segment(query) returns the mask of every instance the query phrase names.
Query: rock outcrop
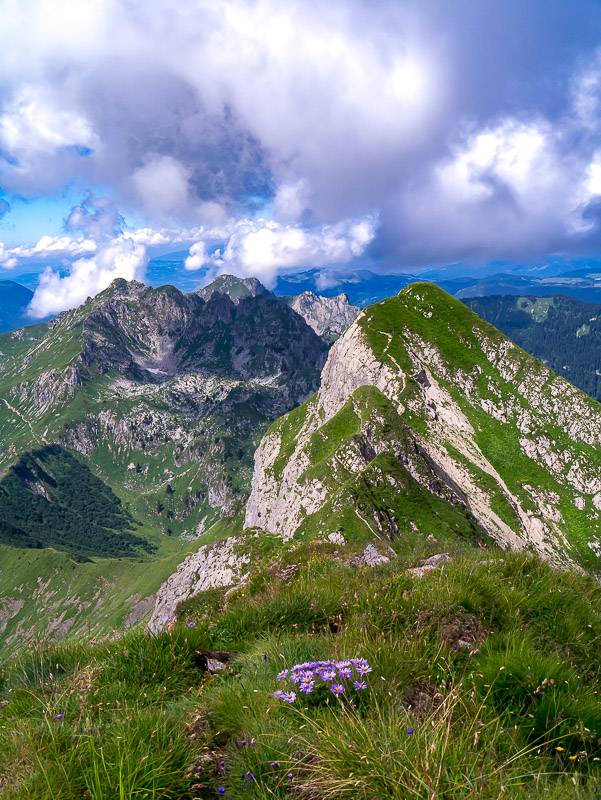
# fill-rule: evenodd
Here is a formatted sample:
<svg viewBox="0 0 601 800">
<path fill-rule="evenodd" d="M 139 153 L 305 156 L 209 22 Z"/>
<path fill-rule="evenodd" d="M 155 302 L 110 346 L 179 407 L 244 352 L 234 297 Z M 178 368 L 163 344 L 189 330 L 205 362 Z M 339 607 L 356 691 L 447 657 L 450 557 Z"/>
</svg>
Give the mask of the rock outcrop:
<svg viewBox="0 0 601 800">
<path fill-rule="evenodd" d="M 154 609 L 147 627 L 152 633 L 156 633 L 176 620 L 176 612 L 180 603 L 209 589 L 225 587 L 241 582 L 245 568 L 249 561 L 249 556 L 235 551 L 238 540 L 233 536 L 215 544 L 202 546 L 197 552 L 189 556 L 181 563 L 176 571 L 160 588 L 157 592 Z"/>
<path fill-rule="evenodd" d="M 332 298 L 317 295 L 309 290 L 292 298 L 290 305 L 307 323 L 319 336 L 329 343 L 333 342 L 344 333 L 360 313 L 360 308 L 350 304 L 347 295 L 341 294 Z"/>
</svg>

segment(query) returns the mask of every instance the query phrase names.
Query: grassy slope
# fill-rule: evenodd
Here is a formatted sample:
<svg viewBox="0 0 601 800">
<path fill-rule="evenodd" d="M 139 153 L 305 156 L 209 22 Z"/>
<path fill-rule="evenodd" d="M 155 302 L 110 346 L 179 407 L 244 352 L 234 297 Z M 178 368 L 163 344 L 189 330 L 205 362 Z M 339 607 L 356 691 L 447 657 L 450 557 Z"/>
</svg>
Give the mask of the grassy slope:
<svg viewBox="0 0 601 800">
<path fill-rule="evenodd" d="M 514 380 L 509 384 L 491 364 L 482 351 L 478 341 L 485 337 L 492 342 L 500 342 L 506 337 L 457 300 L 431 284 L 415 284 L 402 293 L 397 304 L 392 299 L 372 308 L 373 315 L 365 326 L 373 346 L 381 351 L 388 343 L 375 333 L 380 329 L 393 333 L 393 342 L 389 352 L 400 359 L 406 358 L 402 347 L 404 327 L 419 335 L 426 341 L 434 341 L 443 358 L 452 371 L 460 369 L 467 376 L 481 369 L 476 386 L 480 397 L 496 400 L 487 387 L 491 380 L 498 386 L 505 401 L 517 396 L 522 407 L 527 410 L 527 403 L 516 394 L 514 387 L 535 374 L 539 378 L 541 395 L 551 397 L 556 376 L 528 353 L 516 346 L 507 355 L 517 366 Z M 566 539 L 573 548 L 573 556 L 587 568 L 598 571 L 599 564 L 587 545 L 589 533 L 600 533 L 598 525 L 590 524 L 591 502 L 589 498 L 583 512 L 574 508 L 573 493 L 548 470 L 523 453 L 519 444 L 520 434 L 514 419 L 509 425 L 495 419 L 474 404 L 466 403 L 462 393 L 452 381 L 446 380 L 446 388 L 465 413 L 477 432 L 476 441 L 509 487 L 527 509 L 533 503 L 523 487 L 528 484 L 559 495 Z M 571 442 L 564 429 L 545 417 L 543 434 L 551 440 L 559 452 L 570 448 Z M 592 446 L 579 442 L 578 450 L 598 473 L 601 469 L 601 452 Z M 580 392 L 582 402 L 597 416 L 601 413 L 601 404 Z M 422 313 L 432 308 L 434 312 L 431 318 Z M 563 471 L 568 472 L 572 464 L 568 464 Z"/>
<path fill-rule="evenodd" d="M 601 672 L 596 656 L 601 636 L 601 588 L 583 576 L 555 572 L 532 557 L 479 549 L 447 533 L 435 544 L 410 534 L 394 544 L 398 556 L 389 564 L 369 571 L 353 569 L 327 544 L 301 543 L 296 551 L 271 550 L 279 566 L 302 563 L 302 567 L 288 583 L 266 565 L 244 590 L 230 597 L 225 607 L 220 590 L 201 595 L 181 609 L 182 623 L 173 631 L 153 638 L 134 631 L 117 642 L 89 645 L 74 642 L 55 650 L 29 652 L 5 667 L 0 680 L 0 792 L 4 800 L 58 800 L 132 798 L 204 798 L 214 796 L 221 785 L 230 798 L 335 798 L 359 800 L 458 798 L 593 798 L 600 780 L 601 734 Z M 316 697 L 289 706 L 272 698 L 278 670 L 307 659 L 365 656 L 373 666 L 368 690 L 350 702 Z M 206 679 L 198 669 L 195 653 L 201 647 L 234 651 L 239 655 L 225 673 Z M 404 570 L 443 548 L 455 554 L 452 564 L 419 580 Z M 456 644 L 462 637 L 471 641 L 467 647 Z"/>
<path fill-rule="evenodd" d="M 150 598 L 188 553 L 194 552 L 203 544 L 207 544 L 240 530 L 240 519 L 215 522 L 199 539 L 185 543 L 178 539 L 160 538 L 147 531 L 147 538 L 157 543 L 158 549 L 154 556 L 135 559 L 98 558 L 84 563 L 76 562 L 66 553 L 51 549 L 27 550 L 0 545 L 0 597 L 21 603 L 21 607 L 0 632 L 3 642 L 2 652 L 5 656 L 25 645 L 44 638 L 52 639 L 61 630 L 79 638 L 100 635 L 127 627 L 127 618 L 138 602 Z M 138 611 L 147 616 L 150 609 L 150 601 Z M 129 625 L 138 620 L 130 619 Z"/>
</svg>

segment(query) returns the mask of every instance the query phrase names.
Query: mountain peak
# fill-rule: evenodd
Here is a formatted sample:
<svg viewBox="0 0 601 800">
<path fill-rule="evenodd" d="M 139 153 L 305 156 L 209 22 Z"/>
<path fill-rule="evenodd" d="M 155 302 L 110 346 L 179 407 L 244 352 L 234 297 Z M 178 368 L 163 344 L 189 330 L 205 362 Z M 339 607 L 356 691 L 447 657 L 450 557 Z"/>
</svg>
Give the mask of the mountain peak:
<svg viewBox="0 0 601 800">
<path fill-rule="evenodd" d="M 258 279 L 252 277 L 244 278 L 229 274 L 223 274 L 218 276 L 206 286 L 199 290 L 197 293 L 202 299 L 207 300 L 215 293 L 224 294 L 228 296 L 232 301 L 236 303 L 243 299 L 256 296 L 270 294 L 269 292 Z"/>
<path fill-rule="evenodd" d="M 311 291 L 306 291 L 294 297 L 289 301 L 293 310 L 303 317 L 310 327 L 327 342 L 332 343 L 348 328 L 360 313 L 360 309 L 349 303 L 347 295 L 343 294 L 333 297 L 326 297 L 318 295 Z"/>
<path fill-rule="evenodd" d="M 347 525 L 333 510 L 353 507 L 360 495 L 365 528 L 394 538 L 407 524 L 407 493 L 424 492 L 421 503 L 431 507 L 435 496 L 466 513 L 483 532 L 506 549 L 532 549 L 557 564 L 576 564 L 599 572 L 601 547 L 601 417 L 598 404 L 550 371 L 457 300 L 432 283 L 414 283 L 395 296 L 366 309 L 333 346 L 322 373 L 320 390 L 306 406 L 273 425 L 257 451 L 252 493 L 247 507 L 246 524 L 289 537 Z M 387 486 L 398 486 L 392 497 Z M 390 472 L 390 482 L 381 478 Z"/>
</svg>

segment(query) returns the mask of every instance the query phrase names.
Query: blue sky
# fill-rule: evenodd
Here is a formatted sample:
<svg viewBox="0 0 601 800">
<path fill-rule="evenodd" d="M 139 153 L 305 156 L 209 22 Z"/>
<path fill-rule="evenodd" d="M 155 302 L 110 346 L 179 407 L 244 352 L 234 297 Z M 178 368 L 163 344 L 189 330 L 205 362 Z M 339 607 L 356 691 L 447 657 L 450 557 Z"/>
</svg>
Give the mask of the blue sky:
<svg viewBox="0 0 601 800">
<path fill-rule="evenodd" d="M 187 251 L 186 272 L 210 275 L 225 271 L 255 276 L 272 285 L 279 273 L 306 267 L 372 264 L 383 270 L 413 270 L 433 264 L 536 260 L 558 255 L 565 259 L 599 255 L 601 198 L 601 4 L 592 0 L 371 0 L 198 0 L 176 5 L 166 0 L 91 0 L 77 5 L 63 0 L 0 0 L 0 278 L 32 268 L 44 271 L 34 304 L 34 313 L 54 313 L 101 289 L 116 276 L 145 279 L 148 258 L 157 252 Z"/>
</svg>

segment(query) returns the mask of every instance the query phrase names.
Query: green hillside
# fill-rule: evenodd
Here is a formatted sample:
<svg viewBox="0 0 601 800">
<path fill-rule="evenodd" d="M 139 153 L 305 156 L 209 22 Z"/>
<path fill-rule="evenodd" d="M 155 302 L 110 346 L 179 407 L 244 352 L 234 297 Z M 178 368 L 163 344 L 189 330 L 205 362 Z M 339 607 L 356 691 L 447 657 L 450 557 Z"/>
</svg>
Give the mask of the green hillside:
<svg viewBox="0 0 601 800">
<path fill-rule="evenodd" d="M 535 551 L 559 564 L 579 564 L 598 573 L 601 545 L 601 407 L 515 345 L 461 303 L 432 284 L 415 283 L 396 296 L 365 310 L 354 326 L 332 347 L 319 392 L 307 403 L 272 425 L 257 452 L 253 487 L 246 514 L 246 524 L 289 536 L 311 530 L 325 531 L 331 523 L 331 510 L 350 519 L 368 535 L 393 536 L 407 528 L 406 504 L 397 491 L 395 475 L 404 468 L 429 492 L 464 510 L 501 546 Z"/>
<path fill-rule="evenodd" d="M 223 591 L 204 594 L 180 608 L 181 622 L 173 630 L 153 637 L 134 631 L 117 641 L 87 644 L 77 640 L 53 650 L 29 652 L 3 668 L 0 686 L 0 793 L 3 799 L 75 800 L 143 797 L 188 800 L 222 795 L 236 799 L 320 797 L 367 800 L 451 798 L 593 800 L 601 781 L 601 685 L 597 655 L 601 633 L 599 584 L 573 573 L 558 572 L 533 557 L 478 548 L 447 532 L 428 543 L 421 534 L 408 534 L 393 542 L 394 558 L 378 568 L 357 568 L 346 563 L 356 548 L 316 542 L 283 548 L 275 542 L 269 557 L 258 555 L 252 583 L 225 599 Z M 371 670 L 363 678 L 366 689 L 354 690 L 351 680 L 341 679 L 346 691 L 338 698 L 322 683 L 289 704 L 272 695 L 295 685 L 277 680 L 279 672 L 301 662 L 365 658 Z M 453 560 L 421 578 L 407 571 L 441 550 Z M 233 658 L 214 676 L 202 671 L 206 651 Z"/>
<path fill-rule="evenodd" d="M 465 299 L 467 305 L 530 353 L 542 360 L 555 371 L 596 399 L 601 401 L 601 305 L 584 302 L 569 297 L 499 296 Z"/>
<path fill-rule="evenodd" d="M 66 549 L 0 546 L 0 632 L 8 646 L 0 670 L 0 796 L 9 800 L 107 800 L 133 798 L 200 800 L 209 797 L 356 800 L 595 799 L 601 786 L 601 674 L 597 654 L 601 640 L 600 537 L 601 406 L 519 348 L 462 304 L 430 284 L 414 284 L 395 297 L 367 309 L 329 351 L 317 393 L 269 426 L 257 450 L 245 520 L 224 517 L 188 542 L 146 525 L 134 487 L 145 482 L 143 450 L 126 470 L 132 477 L 114 489 L 113 516 L 158 549 L 132 558 L 94 558 L 79 564 Z M 19 493 L 57 492 L 57 506 L 62 504 L 61 470 L 79 470 L 60 448 L 39 449 L 23 458 Z M 111 448 L 91 461 L 97 481 L 111 470 Z M 164 500 L 176 516 L 181 483 L 168 482 Z M 30 622 L 38 612 L 48 641 L 34 642 Z M 154 602 L 150 628 L 143 625 Z"/>
</svg>

